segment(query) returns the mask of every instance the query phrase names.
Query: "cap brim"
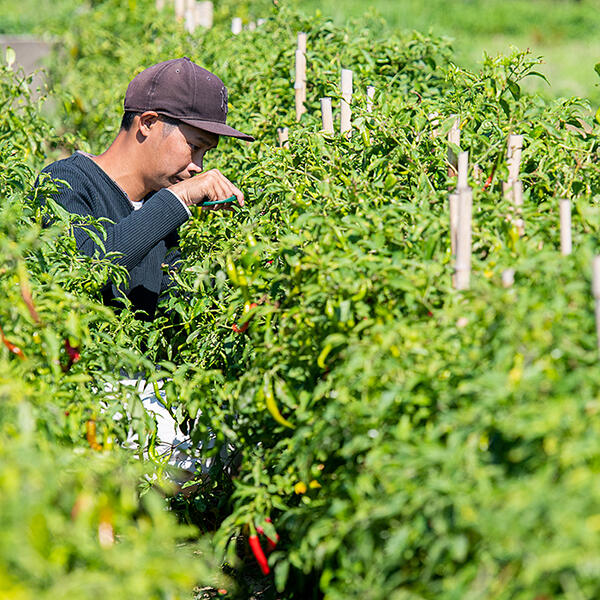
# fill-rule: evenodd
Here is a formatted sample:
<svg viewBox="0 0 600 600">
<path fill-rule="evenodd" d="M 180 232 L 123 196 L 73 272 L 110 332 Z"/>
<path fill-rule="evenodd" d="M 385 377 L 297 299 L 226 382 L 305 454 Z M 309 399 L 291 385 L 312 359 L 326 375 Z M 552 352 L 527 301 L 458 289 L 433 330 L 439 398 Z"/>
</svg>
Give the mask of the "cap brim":
<svg viewBox="0 0 600 600">
<path fill-rule="evenodd" d="M 185 118 L 177 117 L 177 119 L 189 125 L 217 135 L 236 138 L 251 142 L 256 140 L 251 136 L 239 131 L 225 124 L 212 121 L 207 121 L 190 118 Z"/>
</svg>

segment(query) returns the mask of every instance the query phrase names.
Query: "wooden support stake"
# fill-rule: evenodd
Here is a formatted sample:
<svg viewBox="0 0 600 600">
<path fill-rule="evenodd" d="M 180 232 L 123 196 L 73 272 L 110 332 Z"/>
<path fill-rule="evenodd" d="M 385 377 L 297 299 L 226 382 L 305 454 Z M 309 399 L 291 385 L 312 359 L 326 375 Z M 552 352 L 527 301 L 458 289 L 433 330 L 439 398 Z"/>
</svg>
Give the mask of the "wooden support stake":
<svg viewBox="0 0 600 600">
<path fill-rule="evenodd" d="M 451 250 L 452 257 L 456 257 L 457 236 L 458 222 L 458 212 L 459 194 L 456 192 L 452 192 L 449 197 L 449 204 L 450 226 Z"/>
<path fill-rule="evenodd" d="M 520 180 L 516 180 L 512 183 L 513 191 L 512 191 L 515 213 L 515 217 L 514 224 L 521 238 L 525 232 L 524 221 L 522 217 L 523 195 L 523 185 Z"/>
<path fill-rule="evenodd" d="M 509 182 L 518 180 L 519 178 L 523 140 L 523 135 L 509 135 L 508 142 L 507 152 L 508 180 Z"/>
<path fill-rule="evenodd" d="M 186 0 L 175 0 L 174 3 L 175 17 L 178 21 L 182 21 L 183 20 L 185 16 L 186 6 Z"/>
<path fill-rule="evenodd" d="M 214 11 L 213 2 L 209 0 L 196 3 L 196 21 L 197 25 L 201 26 L 207 29 L 211 29 L 213 25 Z"/>
<path fill-rule="evenodd" d="M 287 127 L 283 127 L 285 128 L 278 128 L 277 130 L 279 146 L 283 148 L 289 148 L 289 131 Z"/>
<path fill-rule="evenodd" d="M 458 191 L 458 224 L 456 232 L 456 260 L 454 264 L 454 287 L 458 290 L 468 290 L 471 282 L 471 216 L 473 209 L 473 191 L 469 188 L 464 188 Z"/>
<path fill-rule="evenodd" d="M 367 113 L 371 113 L 373 111 L 373 107 L 375 94 L 375 87 L 373 86 L 367 86 L 366 91 L 366 99 L 367 97 L 366 105 L 366 109 Z"/>
<path fill-rule="evenodd" d="M 473 194 L 471 188 L 463 188 L 458 191 L 458 218 L 455 267 L 454 283 L 455 289 L 460 290 L 469 289 L 470 285 L 471 259 L 471 248 L 472 234 L 471 229 L 472 207 Z"/>
<path fill-rule="evenodd" d="M 457 178 L 457 191 L 468 188 L 468 164 L 469 154 L 466 150 L 458 155 L 457 166 L 458 177 Z"/>
<path fill-rule="evenodd" d="M 297 36 L 297 49 L 301 51 L 302 51 L 302 53 L 306 54 L 307 48 L 307 33 L 301 32 L 299 32 Z"/>
<path fill-rule="evenodd" d="M 350 137 L 351 125 L 351 106 L 353 90 L 353 71 L 346 69 L 342 69 L 341 74 L 341 93 L 342 97 L 341 104 L 341 111 L 340 132 Z"/>
<path fill-rule="evenodd" d="M 231 30 L 234 35 L 237 35 L 241 33 L 243 29 L 243 25 L 242 20 L 240 17 L 235 17 L 232 19 Z"/>
<path fill-rule="evenodd" d="M 322 129 L 324 133 L 330 134 L 334 133 L 333 119 L 332 110 L 332 103 L 331 98 L 325 97 L 320 100 L 321 104 L 322 120 Z"/>
<path fill-rule="evenodd" d="M 295 90 L 295 97 L 296 119 L 298 122 L 306 111 L 304 104 L 306 97 L 306 56 L 302 50 L 298 49 L 295 53 L 295 82 L 294 86 Z"/>
<path fill-rule="evenodd" d="M 565 256 L 570 255 L 572 251 L 571 213 L 571 204 L 569 199 L 560 199 L 560 228 L 561 250 L 561 254 Z"/>
<path fill-rule="evenodd" d="M 511 287 L 514 283 L 514 277 L 515 273 L 514 269 L 510 268 L 505 270 L 502 273 L 502 281 L 503 287 L 507 288 Z"/>
<path fill-rule="evenodd" d="M 593 259 L 592 268 L 592 290 L 595 301 L 595 311 L 596 327 L 598 350 L 600 353 L 600 256 L 596 255 Z"/>
<path fill-rule="evenodd" d="M 460 122 L 457 116 L 448 134 L 448 143 L 460 146 Z M 454 151 L 449 147 L 447 156 L 449 165 L 448 170 L 448 177 L 455 177 L 457 174 L 458 162 L 458 158 Z"/>
<path fill-rule="evenodd" d="M 194 33 L 196 26 L 196 13 L 197 15 L 196 6 L 196 0 L 186 0 L 185 17 L 185 29 L 190 33 Z"/>
</svg>

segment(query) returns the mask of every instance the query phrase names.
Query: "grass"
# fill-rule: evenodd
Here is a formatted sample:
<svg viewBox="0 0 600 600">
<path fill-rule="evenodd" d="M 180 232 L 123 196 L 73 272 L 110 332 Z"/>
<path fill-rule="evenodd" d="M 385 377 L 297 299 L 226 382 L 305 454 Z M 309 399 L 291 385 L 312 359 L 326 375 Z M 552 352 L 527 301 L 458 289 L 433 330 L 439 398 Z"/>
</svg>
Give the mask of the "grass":
<svg viewBox="0 0 600 600">
<path fill-rule="evenodd" d="M 538 78 L 531 78 L 525 88 L 554 96 L 581 96 L 589 99 L 595 109 L 600 103 L 600 80 L 594 71 L 594 65 L 600 61 L 600 13 L 596 0 L 460 0 L 447 1 L 437 0 L 370 0 L 367 10 L 365 3 L 359 0 L 299 0 L 299 6 L 310 13 L 319 10 L 339 24 L 350 18 L 359 18 L 368 10 L 381 16 L 390 28 L 429 30 L 452 39 L 458 64 L 475 69 L 486 51 L 488 54 L 507 53 L 511 46 L 530 49 L 535 56 L 543 56 L 544 64 L 539 68 L 550 80 L 550 87 Z"/>
</svg>

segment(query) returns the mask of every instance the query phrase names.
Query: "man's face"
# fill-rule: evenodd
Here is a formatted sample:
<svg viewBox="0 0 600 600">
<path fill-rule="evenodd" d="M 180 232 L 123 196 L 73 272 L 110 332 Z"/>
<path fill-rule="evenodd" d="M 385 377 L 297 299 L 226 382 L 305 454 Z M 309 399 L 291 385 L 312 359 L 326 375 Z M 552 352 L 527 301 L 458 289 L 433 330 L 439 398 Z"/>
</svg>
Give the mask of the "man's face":
<svg viewBox="0 0 600 600">
<path fill-rule="evenodd" d="M 159 120 L 152 129 L 154 129 L 150 137 L 150 154 L 147 166 L 152 189 L 156 190 L 169 186 L 193 176 L 203 171 L 203 159 L 206 152 L 217 146 L 219 136 L 184 123 L 174 126 Z"/>
</svg>

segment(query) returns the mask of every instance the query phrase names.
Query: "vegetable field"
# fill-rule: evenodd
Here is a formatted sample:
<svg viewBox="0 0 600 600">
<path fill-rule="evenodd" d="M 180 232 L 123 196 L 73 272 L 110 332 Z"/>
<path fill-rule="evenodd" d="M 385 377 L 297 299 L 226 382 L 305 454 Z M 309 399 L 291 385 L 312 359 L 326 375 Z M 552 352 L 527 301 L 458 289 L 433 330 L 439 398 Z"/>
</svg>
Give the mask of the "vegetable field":
<svg viewBox="0 0 600 600">
<path fill-rule="evenodd" d="M 508 56 L 486 57 L 477 73 L 459 67 L 448 41 L 422 32 L 385 33 L 368 18 L 342 28 L 320 15 L 307 16 L 281 2 L 215 2 L 213 28 L 188 31 L 169 2 L 158 12 L 154 0 L 103 0 L 74 15 L 51 65 L 53 119 L 28 98 L 26 78 L 11 66 L 10 51 L 0 69 L 0 497 L 0 599 L 249 597 L 299 599 L 590 599 L 600 597 L 600 374 L 591 263 L 599 250 L 600 186 L 597 108 L 576 97 L 550 100 L 523 92 L 523 82 L 538 76 L 538 58 L 518 49 Z M 197 211 L 181 230 L 183 264 L 176 276 L 180 294 L 163 300 L 161 316 L 149 323 L 101 305 L 100 289 L 108 278 L 121 282 L 128 274 L 105 258 L 79 256 L 69 232 L 73 219 L 47 200 L 50 183 L 31 193 L 37 173 L 50 161 L 77 148 L 99 153 L 118 131 L 124 91 L 131 77 L 152 63 L 184 55 L 219 75 L 229 88 L 229 123 L 255 136 L 254 144 L 223 139 L 205 159 L 205 168 L 218 168 L 244 191 L 247 205 L 234 214 Z M 215 459 L 208 476 L 176 494 L 166 474 L 165 459 L 152 452 L 154 423 L 124 379 L 141 375 L 165 389 L 168 407 L 179 422 L 193 422 L 192 438 Z M 456 262 L 451 243 L 449 194 L 457 187 L 456 157 L 468 151 L 467 185 L 472 189 L 470 283 L 460 291 L 453 284 Z M 521 206 L 502 184 L 511 180 L 506 146 L 511 135 L 523 136 L 519 176 L 523 191 Z M 572 252 L 561 249 L 560 200 L 570 200 Z M 306 85 L 296 81 L 297 33 L 306 32 Z M 123 446 L 133 431 L 150 445 L 149 458 Z M 332 98 L 334 133 L 323 131 L 321 98 Z M 341 70 L 352 70 L 352 96 L 342 96 Z M 340 113 L 351 109 L 351 130 L 340 134 Z M 41 227 L 45 210 L 59 218 L 53 227 Z M 231 18 L 241 16 L 245 29 L 233 35 Z"/>
</svg>

